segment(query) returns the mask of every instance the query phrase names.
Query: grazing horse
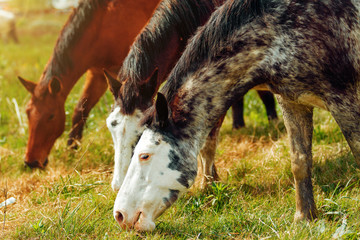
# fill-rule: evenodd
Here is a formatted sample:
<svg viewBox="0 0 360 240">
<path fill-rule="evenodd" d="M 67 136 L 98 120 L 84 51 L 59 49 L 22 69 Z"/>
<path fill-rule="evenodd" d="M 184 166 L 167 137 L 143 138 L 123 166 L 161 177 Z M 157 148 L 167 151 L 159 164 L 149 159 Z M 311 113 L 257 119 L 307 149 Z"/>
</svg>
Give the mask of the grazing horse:
<svg viewBox="0 0 360 240">
<path fill-rule="evenodd" d="M 293 0 L 228 0 L 214 12 L 209 20 L 190 41 L 157 97 L 155 104 L 144 119 L 145 129 L 136 147 L 127 173 L 117 196 L 114 207 L 114 216 L 122 228 L 134 227 L 139 230 L 152 230 L 155 226 L 154 220 L 178 199 L 193 183 L 197 174 L 197 162 L 196 157 L 214 125 L 227 110 L 233 102 L 257 85 L 264 84 L 275 93 L 282 109 L 286 128 L 289 135 L 291 156 L 291 169 L 295 179 L 296 201 L 295 220 L 315 219 L 317 212 L 313 195 L 313 190 L 311 178 L 312 158 L 313 107 L 328 109 L 339 125 L 350 147 L 358 165 L 360 165 L 360 98 L 360 56 L 360 1 L 352 0 L 321 0 L 315 1 Z"/>
<path fill-rule="evenodd" d="M 188 39 L 194 34 L 196 29 L 207 21 L 213 11 L 225 1 L 221 0 L 165 0 L 162 1 L 147 25 L 137 37 L 132 46 L 128 55 L 125 60 L 119 74 L 119 81 L 109 76 L 108 78 L 111 91 L 115 97 L 116 106 L 107 119 L 107 125 L 113 136 L 115 152 L 115 164 L 112 188 L 118 192 L 131 160 L 133 147 L 137 142 L 143 130 L 138 124 L 144 114 L 145 110 L 149 108 L 160 84 L 164 81 L 175 63 L 179 59 Z M 200 161 L 204 175 L 202 186 L 214 179 L 218 179 L 213 162 L 216 148 L 216 142 L 219 129 L 214 128 L 209 137 L 200 157 Z M 274 99 L 271 93 L 259 90 L 259 94 L 264 101 L 269 119 L 276 118 Z M 234 103 L 234 127 L 244 126 L 242 110 L 243 100 Z M 217 125 L 221 127 L 221 122 Z"/>
<path fill-rule="evenodd" d="M 5 41 L 12 40 L 16 43 L 18 43 L 18 39 L 16 31 L 16 20 L 15 15 L 11 12 L 3 10 L 0 9 L 0 34 Z"/>
<path fill-rule="evenodd" d="M 29 137 L 27 146 L 25 163 L 31 167 L 38 167 L 42 168 L 46 166 L 49 153 L 55 141 L 64 131 L 65 116 L 64 103 L 70 91 L 81 76 L 87 71 L 87 76 L 82 95 L 75 109 L 72 119 L 72 129 L 69 137 L 68 146 L 82 138 L 82 131 L 87 117 L 90 111 L 107 89 L 107 83 L 102 70 L 103 68 L 112 69 L 118 71 L 135 37 L 151 16 L 159 0 L 89 0 L 80 2 L 78 7 L 73 11 L 60 34 L 53 52 L 38 83 L 34 83 L 24 79 L 19 79 L 32 96 L 27 106 L 26 112 L 29 120 Z"/>
</svg>

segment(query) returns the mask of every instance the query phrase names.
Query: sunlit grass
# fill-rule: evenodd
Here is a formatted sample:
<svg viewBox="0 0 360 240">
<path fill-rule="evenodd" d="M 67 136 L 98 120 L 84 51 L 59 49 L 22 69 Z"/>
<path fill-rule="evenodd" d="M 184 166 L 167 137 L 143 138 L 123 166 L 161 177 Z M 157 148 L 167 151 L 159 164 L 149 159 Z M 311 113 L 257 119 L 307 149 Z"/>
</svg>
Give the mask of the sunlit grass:
<svg viewBox="0 0 360 240">
<path fill-rule="evenodd" d="M 106 94 L 90 114 L 82 143 L 77 150 L 71 150 L 65 146 L 71 123 L 71 115 L 79 97 L 84 79 L 80 80 L 71 93 L 65 107 L 67 120 L 65 132 L 58 140 L 52 150 L 46 170 L 30 170 L 23 167 L 23 160 L 27 139 L 27 119 L 25 113 L 25 106 L 30 96 L 17 80 L 17 74 L 36 82 L 50 56 L 60 29 L 66 18 L 66 14 L 50 14 L 31 15 L 26 19 L 20 19 L 19 26 L 20 45 L 0 43 L 0 202 L 5 201 L 5 196 L 17 198 L 16 203 L 7 207 L 6 214 L 4 208 L 0 208 L 0 239 L 198 239 L 329 239 L 333 238 L 360 239 L 360 220 L 359 216 L 360 204 L 360 171 L 355 166 L 355 162 L 347 144 L 333 118 L 327 112 L 320 110 L 314 111 L 313 168 L 314 195 L 319 211 L 319 217 L 317 221 L 296 224 L 292 221 L 295 210 L 295 195 L 289 157 L 290 157 L 284 125 L 282 120 L 268 124 L 265 109 L 255 91 L 249 92 L 245 98 L 245 116 L 246 128 L 231 130 L 231 112 L 228 113 L 221 131 L 216 163 L 221 179 L 205 190 L 200 190 L 195 186 L 158 219 L 155 231 L 151 233 L 137 233 L 133 231 L 122 232 L 112 217 L 112 208 L 116 195 L 110 188 L 113 165 L 113 149 L 111 136 L 105 125 L 105 121 L 112 103 L 111 93 Z M 13 98 L 18 104 L 23 125 L 21 126 L 16 112 Z M 25 128 L 25 133 L 21 133 L 21 127 Z M 281 113 L 278 108 L 278 113 L 281 120 Z"/>
</svg>

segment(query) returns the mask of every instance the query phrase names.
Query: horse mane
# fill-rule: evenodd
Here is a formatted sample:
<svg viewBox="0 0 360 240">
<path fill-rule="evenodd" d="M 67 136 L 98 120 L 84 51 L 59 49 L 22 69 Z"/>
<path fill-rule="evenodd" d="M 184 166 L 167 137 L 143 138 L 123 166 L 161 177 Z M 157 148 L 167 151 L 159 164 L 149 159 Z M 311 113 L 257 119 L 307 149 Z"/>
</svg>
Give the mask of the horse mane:
<svg viewBox="0 0 360 240">
<path fill-rule="evenodd" d="M 229 49 L 229 47 L 226 43 L 230 40 L 234 33 L 238 29 L 255 18 L 263 15 L 265 11 L 270 11 L 269 8 L 273 5 L 273 0 L 228 0 L 213 13 L 206 24 L 198 28 L 197 32 L 189 41 L 181 57 L 170 73 L 165 84 L 161 89 L 161 91 L 167 99 L 167 100 L 170 105 L 176 92 L 186 80 L 186 76 L 199 69 L 205 63 L 214 60 L 220 56 L 229 54 L 237 49 Z M 145 116 L 142 120 L 142 124 L 149 126 L 153 126 L 157 129 L 155 121 L 155 106 L 153 106 L 145 112 Z"/>
<path fill-rule="evenodd" d="M 189 41 L 182 55 L 170 74 L 166 83 L 161 90 L 168 99 L 169 104 L 177 90 L 183 83 L 186 79 L 187 74 L 194 72 L 206 62 L 208 62 L 230 52 L 236 51 L 236 49 L 229 49 L 228 42 L 236 31 L 238 29 L 255 18 L 260 17 L 264 14 L 265 11 L 269 11 L 274 1 L 270 0 L 228 0 L 212 14 L 208 22 L 203 26 L 198 28 L 197 32 Z"/>
<path fill-rule="evenodd" d="M 225 0 L 163 0 L 155 10 L 149 22 L 139 35 L 136 38 L 130 49 L 129 53 L 125 59 L 119 73 L 118 77 L 121 81 L 125 80 L 127 81 L 126 88 L 130 90 L 125 95 L 130 99 L 134 99 L 128 94 L 136 94 L 133 89 L 138 89 L 139 83 L 148 78 L 153 71 L 153 64 L 162 51 L 172 36 L 173 31 L 177 32 L 184 40 L 189 39 L 200 25 L 204 23 L 204 19 L 207 19 L 217 6 Z M 130 103 L 134 101 L 128 101 L 124 98 L 124 103 Z M 130 105 L 128 109 L 134 109 Z"/>
<path fill-rule="evenodd" d="M 46 71 L 45 84 L 50 80 L 52 76 L 60 76 L 65 70 L 72 67 L 73 63 L 68 50 L 72 48 L 82 36 L 84 32 L 92 20 L 95 12 L 99 10 L 99 8 L 103 8 L 107 5 L 110 0 L 83 0 L 79 2 L 78 7 L 73 9 L 67 21 L 64 25 L 60 33 L 53 51 L 52 57 Z"/>
</svg>

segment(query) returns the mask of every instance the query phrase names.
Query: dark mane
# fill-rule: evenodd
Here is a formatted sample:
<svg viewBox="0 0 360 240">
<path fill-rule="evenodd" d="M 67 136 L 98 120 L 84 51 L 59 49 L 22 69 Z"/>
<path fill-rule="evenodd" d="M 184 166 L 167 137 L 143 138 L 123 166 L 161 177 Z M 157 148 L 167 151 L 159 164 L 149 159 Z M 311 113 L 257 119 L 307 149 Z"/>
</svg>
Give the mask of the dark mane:
<svg viewBox="0 0 360 240">
<path fill-rule="evenodd" d="M 228 54 L 235 50 L 226 48 L 226 43 L 231 37 L 234 32 L 242 26 L 255 18 L 260 17 L 269 9 L 273 1 L 269 0 L 229 0 L 225 3 L 214 12 L 207 23 L 198 29 L 197 33 L 190 40 L 184 52 L 172 71 L 169 75 L 167 82 L 161 90 L 170 102 L 174 94 L 181 85 L 185 79 L 186 75 L 197 70 L 202 65 L 206 62 L 225 54 Z"/>
<path fill-rule="evenodd" d="M 53 53 L 51 61 L 46 71 L 46 81 L 50 80 L 51 76 L 56 76 L 60 77 L 61 73 L 68 69 L 72 67 L 72 60 L 69 55 L 69 51 L 77 42 L 82 36 L 85 30 L 89 24 L 92 20 L 95 12 L 99 10 L 99 8 L 103 8 L 107 5 L 110 0 L 84 0 L 79 3 L 78 7 L 74 9 L 62 29 L 57 40 Z"/>
<path fill-rule="evenodd" d="M 126 87 L 129 91 L 124 94 L 126 99 L 123 99 L 124 104 L 132 104 L 134 97 L 130 94 L 136 94 L 133 89 L 138 89 L 138 83 L 148 78 L 153 71 L 156 59 L 166 46 L 174 31 L 185 41 L 191 37 L 199 26 L 205 23 L 205 22 L 217 6 L 218 6 L 225 0 L 163 0 L 158 6 L 148 24 L 137 37 L 134 42 L 127 57 L 124 61 L 118 77 L 121 81 L 127 79 Z M 133 109 L 133 106 L 125 107 L 130 113 Z"/>
</svg>

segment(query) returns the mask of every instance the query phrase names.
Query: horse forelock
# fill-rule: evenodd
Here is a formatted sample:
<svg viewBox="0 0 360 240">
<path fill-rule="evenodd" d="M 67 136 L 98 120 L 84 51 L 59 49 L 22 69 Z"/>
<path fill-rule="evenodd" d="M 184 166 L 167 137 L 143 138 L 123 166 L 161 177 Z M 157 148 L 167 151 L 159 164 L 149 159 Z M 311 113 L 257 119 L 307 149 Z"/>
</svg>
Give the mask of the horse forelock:
<svg viewBox="0 0 360 240">
<path fill-rule="evenodd" d="M 156 107 L 152 106 L 151 107 L 147 109 L 144 113 L 144 115 L 140 122 L 141 127 L 142 126 L 144 126 L 148 127 L 152 125 L 154 121 L 155 112 L 155 108 Z"/>
<path fill-rule="evenodd" d="M 136 93 L 138 92 L 131 90 L 137 88 L 137 86 L 133 84 L 128 84 L 130 85 L 123 85 L 119 92 L 118 98 L 116 100 L 117 103 L 120 107 L 122 113 L 126 115 L 130 115 L 134 113 L 136 105 L 138 98 L 139 95 Z"/>
<path fill-rule="evenodd" d="M 183 139 L 188 139 L 192 136 L 190 136 L 185 132 L 181 131 L 181 128 L 179 128 L 179 122 L 175 123 L 174 119 L 170 116 L 166 125 L 162 125 L 158 122 L 156 114 L 156 110 L 154 106 L 150 107 L 144 111 L 144 114 L 139 124 L 145 127 L 161 134 L 170 145 L 177 145 L 177 141 Z M 186 118 L 183 118 L 184 122 L 186 121 Z"/>
<path fill-rule="evenodd" d="M 45 73 L 47 77 L 43 78 L 49 81 L 53 75 L 59 77 L 67 70 L 72 68 L 73 62 L 69 54 L 70 51 L 75 45 L 82 36 L 84 32 L 92 21 L 95 12 L 105 8 L 110 0 L 84 0 L 79 2 L 78 8 L 74 8 L 67 21 L 64 25 L 60 33 L 56 43 L 50 63 L 46 72 Z"/>
</svg>

